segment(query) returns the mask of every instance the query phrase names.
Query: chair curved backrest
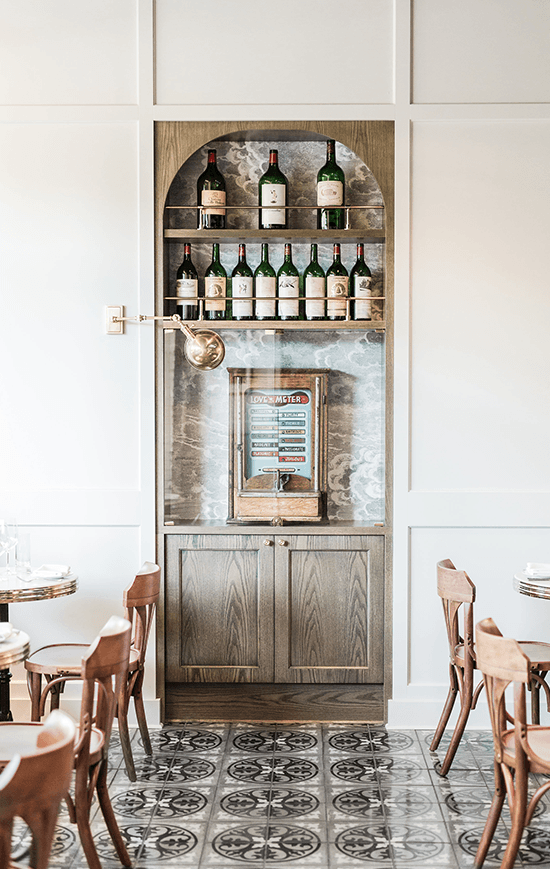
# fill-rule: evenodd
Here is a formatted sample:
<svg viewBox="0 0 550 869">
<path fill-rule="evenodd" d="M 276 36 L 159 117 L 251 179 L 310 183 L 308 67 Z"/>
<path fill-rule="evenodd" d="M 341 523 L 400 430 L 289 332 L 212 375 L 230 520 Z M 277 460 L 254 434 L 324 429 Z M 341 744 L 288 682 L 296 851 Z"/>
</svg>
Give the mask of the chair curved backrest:
<svg viewBox="0 0 550 869">
<path fill-rule="evenodd" d="M 88 749 L 91 723 L 105 734 L 105 752 L 108 747 L 119 694 L 122 685 L 127 676 L 131 637 L 131 623 L 126 619 L 116 616 L 112 616 L 91 645 L 82 661 L 81 676 L 84 684 L 81 704 L 79 749 L 87 733 Z"/>
<path fill-rule="evenodd" d="M 527 725 L 525 702 L 525 685 L 530 683 L 531 678 L 530 661 L 515 639 L 503 637 L 492 618 L 486 618 L 477 624 L 475 633 L 476 641 L 477 665 L 483 676 L 485 684 L 497 760 L 502 758 L 503 744 L 502 740 L 507 728 L 507 721 L 513 725 L 514 719 L 506 712 L 505 695 L 507 686 L 512 682 L 522 683 L 520 692 L 516 692 L 514 716 L 520 725 Z"/>
<path fill-rule="evenodd" d="M 139 669 L 143 668 L 149 636 L 160 592 L 160 569 L 157 565 L 146 561 L 131 583 L 123 592 L 123 606 L 125 610 L 125 617 L 131 622 L 133 627 L 132 648 L 139 652 Z"/>
<path fill-rule="evenodd" d="M 473 604 L 475 600 L 476 592 L 475 586 L 465 571 L 457 570 L 454 565 L 448 558 L 437 563 L 437 591 L 442 600 L 451 660 L 455 661 L 455 652 L 458 645 L 464 643 L 465 647 L 465 664 L 468 659 L 475 661 L 473 629 Z M 462 604 L 465 604 L 463 633 L 465 637 L 461 636 L 458 614 Z"/>
<path fill-rule="evenodd" d="M 59 710 L 54 710 L 38 730 L 37 747 L 35 753 L 15 755 L 0 774 L 0 866 L 10 866 L 11 836 L 13 818 L 17 816 L 25 821 L 32 833 L 31 864 L 36 869 L 47 869 L 53 839 L 59 804 L 69 791 L 74 761 L 75 723 L 67 714 Z"/>
</svg>

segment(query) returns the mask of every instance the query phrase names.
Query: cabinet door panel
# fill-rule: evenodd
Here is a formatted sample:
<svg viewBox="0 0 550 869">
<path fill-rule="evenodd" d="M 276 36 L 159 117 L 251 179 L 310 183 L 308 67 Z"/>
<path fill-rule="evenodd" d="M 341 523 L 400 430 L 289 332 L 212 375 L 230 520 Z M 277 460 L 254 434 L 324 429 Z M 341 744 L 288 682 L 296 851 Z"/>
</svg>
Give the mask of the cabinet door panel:
<svg viewBox="0 0 550 869">
<path fill-rule="evenodd" d="M 383 558 L 384 539 L 377 537 L 284 537 L 278 538 L 275 548 L 276 564 L 276 681 L 314 683 L 370 683 L 383 681 L 383 635 L 384 621 L 383 598 L 384 575 Z"/>
<path fill-rule="evenodd" d="M 166 567 L 167 584 L 166 639 L 167 679 L 171 681 L 205 682 L 270 681 L 273 677 L 273 588 L 272 549 L 263 546 L 263 538 L 194 535 L 168 537 Z"/>
</svg>

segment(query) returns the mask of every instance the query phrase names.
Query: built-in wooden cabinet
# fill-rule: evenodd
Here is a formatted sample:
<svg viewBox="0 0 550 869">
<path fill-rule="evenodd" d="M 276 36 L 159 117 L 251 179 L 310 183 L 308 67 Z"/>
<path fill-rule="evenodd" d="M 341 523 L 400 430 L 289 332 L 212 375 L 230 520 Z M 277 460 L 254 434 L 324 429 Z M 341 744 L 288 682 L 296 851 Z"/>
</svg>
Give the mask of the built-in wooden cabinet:
<svg viewBox="0 0 550 869">
<path fill-rule="evenodd" d="M 193 260 L 202 279 L 214 240 L 220 243 L 223 257 L 235 256 L 239 242 L 246 242 L 250 267 L 258 265 L 260 242 L 269 242 L 271 264 L 277 271 L 285 242 L 292 243 L 300 273 L 309 260 L 309 242 L 316 241 L 327 257 L 334 241 L 341 241 L 347 267 L 354 261 L 356 241 L 365 241 L 365 258 L 376 276 L 378 301 L 373 321 L 212 321 L 204 324 L 220 333 L 226 344 L 226 360 L 215 372 L 196 372 L 185 361 L 182 334 L 167 322 L 157 327 L 158 389 L 158 557 L 164 567 L 164 591 L 158 626 L 158 688 L 163 700 L 163 720 L 240 718 L 247 720 L 383 720 L 390 690 L 391 432 L 393 229 L 393 126 L 391 122 L 223 122 L 207 123 L 163 122 L 156 124 L 156 278 L 157 314 L 167 313 L 184 241 L 193 244 Z M 327 523 L 308 526 L 307 521 L 277 528 L 267 523 L 227 525 L 229 425 L 227 368 L 328 368 L 328 466 Z M 315 208 L 293 211 L 292 172 L 280 143 L 288 143 L 288 155 L 296 154 L 297 172 L 311 179 L 310 205 L 315 206 L 314 176 L 323 161 L 326 138 L 340 142 L 357 162 L 345 202 L 352 205 L 349 230 L 321 231 L 315 228 Z M 233 179 L 259 146 L 269 153 L 270 142 L 279 148 L 280 164 L 290 183 L 290 229 L 269 231 L 254 230 L 255 206 L 255 178 Z M 243 206 L 231 214 L 228 230 L 195 230 L 194 191 L 208 146 L 216 148 L 232 160 L 227 200 Z M 362 211 L 364 202 L 376 204 Z"/>
</svg>

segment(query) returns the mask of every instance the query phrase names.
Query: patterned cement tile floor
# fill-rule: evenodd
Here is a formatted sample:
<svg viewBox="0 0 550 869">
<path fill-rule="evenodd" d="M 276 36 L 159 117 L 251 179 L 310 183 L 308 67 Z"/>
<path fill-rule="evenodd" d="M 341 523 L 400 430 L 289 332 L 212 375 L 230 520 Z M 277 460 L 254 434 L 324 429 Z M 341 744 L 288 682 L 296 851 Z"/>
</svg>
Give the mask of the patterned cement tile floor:
<svg viewBox="0 0 550 869">
<path fill-rule="evenodd" d="M 431 733 L 420 731 L 390 731 L 370 725 L 212 724 L 193 722 L 152 732 L 153 758 L 145 756 L 137 731 L 132 735 L 138 782 L 130 783 L 125 773 L 118 737 L 114 735 L 110 756 L 110 791 L 113 805 L 135 867 L 147 869 L 166 867 L 277 869 L 292 866 L 308 869 L 349 869 L 362 866 L 374 869 L 408 869 L 414 867 L 457 869 L 471 866 L 492 796 L 492 741 L 488 731 L 468 731 L 447 777 L 441 779 L 435 768 L 443 753 L 429 752 Z M 515 866 L 550 867 L 550 797 L 539 805 L 533 824 L 526 834 Z M 75 828 L 61 810 L 50 866 L 83 869 L 86 865 Z M 93 832 L 104 869 L 119 866 L 100 813 L 93 809 Z M 506 809 L 484 866 L 499 866 L 507 839 L 509 816 Z"/>
</svg>

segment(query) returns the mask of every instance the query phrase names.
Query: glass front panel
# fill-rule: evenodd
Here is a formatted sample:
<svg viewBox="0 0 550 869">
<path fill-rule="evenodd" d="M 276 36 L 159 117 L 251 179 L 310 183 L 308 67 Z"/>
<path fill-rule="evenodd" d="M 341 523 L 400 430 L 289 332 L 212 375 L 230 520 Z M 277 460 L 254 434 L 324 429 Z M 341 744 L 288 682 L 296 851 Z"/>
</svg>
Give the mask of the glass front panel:
<svg viewBox="0 0 550 869">
<path fill-rule="evenodd" d="M 382 333 L 361 330 L 339 331 L 330 330 L 273 332 L 230 329 L 213 323 L 204 325 L 219 332 L 225 342 L 226 352 L 223 364 L 213 371 L 199 371 L 191 367 L 184 355 L 184 335 L 179 331 L 166 331 L 164 337 L 165 521 L 176 525 L 193 523 L 223 525 L 228 517 L 229 417 L 229 377 L 227 368 L 328 369 L 327 520 L 368 526 L 384 520 L 385 338 Z"/>
</svg>

